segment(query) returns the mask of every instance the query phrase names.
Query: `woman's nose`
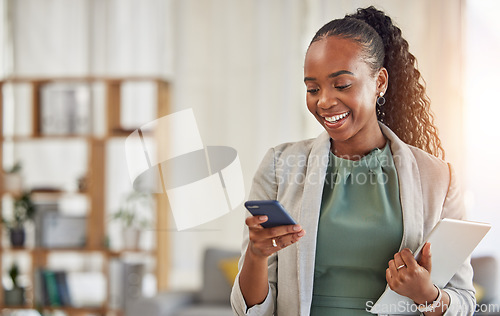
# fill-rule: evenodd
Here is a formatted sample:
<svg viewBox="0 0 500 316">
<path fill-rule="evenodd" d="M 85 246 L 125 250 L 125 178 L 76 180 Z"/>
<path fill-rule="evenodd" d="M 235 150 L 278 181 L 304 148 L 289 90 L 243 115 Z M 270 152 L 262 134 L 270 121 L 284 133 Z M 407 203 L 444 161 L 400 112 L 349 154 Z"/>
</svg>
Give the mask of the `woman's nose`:
<svg viewBox="0 0 500 316">
<path fill-rule="evenodd" d="M 318 107 L 320 107 L 323 109 L 328 109 L 332 107 L 337 104 L 337 99 L 333 93 L 329 92 L 323 92 L 320 96 L 320 97 L 318 101 Z"/>
</svg>

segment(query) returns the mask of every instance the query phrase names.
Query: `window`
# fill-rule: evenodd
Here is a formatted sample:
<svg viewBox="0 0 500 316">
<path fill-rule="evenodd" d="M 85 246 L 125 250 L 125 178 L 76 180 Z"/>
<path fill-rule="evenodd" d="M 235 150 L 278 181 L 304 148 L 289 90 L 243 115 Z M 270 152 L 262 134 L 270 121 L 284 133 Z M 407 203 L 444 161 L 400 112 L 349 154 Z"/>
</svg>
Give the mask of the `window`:
<svg viewBox="0 0 500 316">
<path fill-rule="evenodd" d="M 465 13 L 465 43 L 464 47 L 465 65 L 464 93 L 465 101 L 464 117 L 466 160 L 464 186 L 466 193 L 466 203 L 469 213 L 469 217 L 473 220 L 491 222 L 494 226 L 479 246 L 477 252 L 493 254 L 500 259 L 500 250 L 498 246 L 500 235 L 500 171 L 498 164 L 500 153 L 500 130 L 499 126 L 500 108 L 499 84 L 500 62 L 498 55 L 500 48 L 500 21 L 497 15 L 500 10 L 500 1 L 486 0 L 484 1 L 467 1 Z"/>
</svg>

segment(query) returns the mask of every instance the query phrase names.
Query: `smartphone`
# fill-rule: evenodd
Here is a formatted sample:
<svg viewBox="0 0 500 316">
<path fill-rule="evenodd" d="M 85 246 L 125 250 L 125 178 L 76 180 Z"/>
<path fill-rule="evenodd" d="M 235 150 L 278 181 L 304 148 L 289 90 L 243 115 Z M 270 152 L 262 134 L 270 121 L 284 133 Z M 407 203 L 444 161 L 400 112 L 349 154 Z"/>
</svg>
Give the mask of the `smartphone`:
<svg viewBox="0 0 500 316">
<path fill-rule="evenodd" d="M 255 216 L 261 215 L 265 215 L 269 218 L 267 221 L 261 224 L 264 228 L 286 225 L 295 225 L 296 221 L 293 219 L 279 202 L 275 200 L 254 200 L 245 202 L 245 206 L 251 214 Z"/>
</svg>

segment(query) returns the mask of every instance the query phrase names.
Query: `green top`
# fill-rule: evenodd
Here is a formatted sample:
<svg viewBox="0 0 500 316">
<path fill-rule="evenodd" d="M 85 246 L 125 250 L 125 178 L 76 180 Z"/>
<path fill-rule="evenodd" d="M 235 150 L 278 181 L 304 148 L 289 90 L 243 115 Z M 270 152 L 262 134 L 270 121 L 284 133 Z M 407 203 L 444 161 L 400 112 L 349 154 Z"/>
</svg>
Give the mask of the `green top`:
<svg viewBox="0 0 500 316">
<path fill-rule="evenodd" d="M 365 311 L 367 307 L 371 307 L 383 292 L 386 286 L 385 272 L 389 261 L 399 249 L 403 234 L 402 211 L 399 196 L 399 189 L 397 173 L 388 142 L 382 150 L 377 148 L 367 155 L 356 161 L 339 158 L 331 153 L 324 186 L 317 238 L 315 269 L 311 316 L 336 315 L 373 315 Z"/>
</svg>

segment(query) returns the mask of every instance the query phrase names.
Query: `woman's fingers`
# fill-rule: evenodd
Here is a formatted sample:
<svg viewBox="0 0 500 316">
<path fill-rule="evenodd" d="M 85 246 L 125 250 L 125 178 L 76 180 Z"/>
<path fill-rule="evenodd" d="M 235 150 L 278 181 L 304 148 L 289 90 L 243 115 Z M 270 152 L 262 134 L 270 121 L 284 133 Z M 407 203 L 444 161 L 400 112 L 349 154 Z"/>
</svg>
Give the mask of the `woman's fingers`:
<svg viewBox="0 0 500 316">
<path fill-rule="evenodd" d="M 279 226 L 268 228 L 263 228 L 260 224 L 267 222 L 267 216 L 252 216 L 245 220 L 246 224 L 249 228 L 250 232 L 250 238 L 256 241 L 275 238 L 288 234 L 294 233 L 298 233 L 303 230 L 300 225 L 287 225 Z"/>
<path fill-rule="evenodd" d="M 387 275 L 392 278 L 398 277 L 397 276 L 401 269 L 405 269 L 408 267 L 399 252 L 394 255 L 394 258 L 389 261 L 388 266 L 388 273 Z"/>
<path fill-rule="evenodd" d="M 406 263 L 402 256 L 401 257 L 401 253 L 396 253 L 394 256 L 394 264 L 397 271 L 399 271 L 399 270 L 407 267 Z"/>
<path fill-rule="evenodd" d="M 302 230 L 297 233 L 293 233 L 280 236 L 275 238 L 271 238 L 271 245 L 272 243 L 273 247 L 277 247 L 281 249 L 285 248 L 296 242 L 302 237 L 305 235 L 305 232 L 306 231 Z M 273 244 L 272 240 L 275 240 Z"/>
<path fill-rule="evenodd" d="M 247 217 L 245 221 L 246 225 L 250 228 L 263 228 L 260 225 L 268 220 L 268 217 L 264 215 L 259 215 L 261 216 L 253 216 Z"/>
<path fill-rule="evenodd" d="M 416 269 L 418 266 L 418 264 L 414 258 L 412 252 L 408 249 L 406 248 L 402 250 L 402 251 L 395 254 L 393 259 L 389 261 L 389 269 L 390 271 L 392 276 L 395 276 L 397 273 L 407 271 L 404 269 Z"/>
<path fill-rule="evenodd" d="M 428 241 L 424 246 L 422 250 L 420 260 L 419 258 L 418 264 L 425 268 L 430 274 L 432 270 L 432 262 L 431 245 Z"/>
<path fill-rule="evenodd" d="M 289 234 L 296 233 L 300 232 L 303 229 L 298 225 L 282 225 L 284 226 L 279 226 L 268 228 L 263 229 L 261 233 L 264 238 L 274 238 L 282 236 Z"/>
<path fill-rule="evenodd" d="M 252 248 L 258 253 L 265 256 L 268 256 L 295 243 L 301 239 L 305 234 L 304 230 L 299 231 L 301 232 L 282 235 L 277 237 L 265 239 L 258 241 L 251 242 L 252 244 Z"/>
<path fill-rule="evenodd" d="M 416 261 L 412 253 L 409 249 L 405 248 L 400 252 L 394 255 L 393 259 L 389 261 L 388 267 L 386 271 L 386 278 L 390 288 L 399 294 L 410 298 L 415 301 L 421 301 L 422 297 L 428 297 L 430 292 L 435 290 L 431 281 L 430 280 L 430 273 Z"/>
<path fill-rule="evenodd" d="M 268 256 L 277 251 L 287 247 L 296 242 L 305 235 L 305 231 L 298 225 L 286 225 L 269 228 L 264 228 L 260 225 L 267 221 L 267 216 L 251 216 L 244 221 L 249 228 L 249 233 L 250 245 L 254 253 L 263 256 Z"/>
<path fill-rule="evenodd" d="M 400 256 L 405 263 L 405 265 L 411 269 L 416 269 L 420 266 L 414 257 L 413 253 L 407 248 L 404 248 L 400 253 L 399 252 Z"/>
</svg>

